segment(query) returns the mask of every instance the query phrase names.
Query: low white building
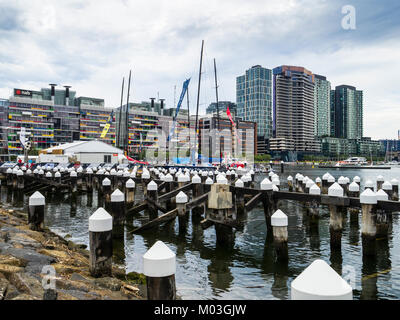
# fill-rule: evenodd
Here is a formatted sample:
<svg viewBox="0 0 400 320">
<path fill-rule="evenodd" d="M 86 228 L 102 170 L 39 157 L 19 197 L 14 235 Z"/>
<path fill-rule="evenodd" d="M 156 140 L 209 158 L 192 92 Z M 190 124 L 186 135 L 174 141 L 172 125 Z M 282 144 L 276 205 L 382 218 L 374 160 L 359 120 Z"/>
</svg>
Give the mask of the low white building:
<svg viewBox="0 0 400 320">
<path fill-rule="evenodd" d="M 40 151 L 38 162 L 55 162 L 62 163 L 69 162 L 92 163 L 122 163 L 122 159 L 124 158 L 123 151 L 117 148 L 98 140 L 93 140 L 89 141 L 77 141 L 60 145 L 46 149 Z"/>
</svg>

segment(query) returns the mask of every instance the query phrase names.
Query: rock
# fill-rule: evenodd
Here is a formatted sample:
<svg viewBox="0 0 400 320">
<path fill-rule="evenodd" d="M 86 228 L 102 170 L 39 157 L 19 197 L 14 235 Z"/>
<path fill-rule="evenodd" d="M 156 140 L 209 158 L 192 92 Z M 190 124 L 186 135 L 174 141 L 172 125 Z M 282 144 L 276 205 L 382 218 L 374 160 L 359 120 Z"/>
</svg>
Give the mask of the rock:
<svg viewBox="0 0 400 320">
<path fill-rule="evenodd" d="M 37 300 L 39 299 L 34 297 L 34 296 L 26 294 L 21 294 L 16 297 L 10 300 Z"/>
<path fill-rule="evenodd" d="M 56 287 L 61 289 L 68 290 L 76 290 L 86 292 L 88 292 L 92 290 L 92 286 L 88 283 L 86 283 L 82 281 L 73 281 L 71 280 L 58 278 L 56 282 Z"/>
<path fill-rule="evenodd" d="M 113 291 L 119 291 L 121 287 L 122 283 L 120 280 L 114 278 L 108 277 L 104 277 L 102 278 L 98 278 L 94 280 L 94 283 L 99 286 Z"/>
<path fill-rule="evenodd" d="M 9 283 L 6 292 L 5 299 L 3 300 L 11 300 L 19 295 L 20 295 L 20 293 L 14 285 L 10 284 Z"/>
<path fill-rule="evenodd" d="M 78 273 L 73 273 L 70 278 L 70 280 L 75 281 L 91 281 L 80 274 Z"/>
<path fill-rule="evenodd" d="M 56 261 L 53 257 L 49 257 L 49 256 L 38 253 L 35 251 L 31 249 L 17 248 L 9 247 L 11 246 L 5 247 L 4 245 L 3 249 L 0 243 L 0 253 L 4 254 L 8 254 L 13 256 L 19 259 L 22 259 L 28 262 L 37 263 L 43 265 L 48 265 Z"/>
<path fill-rule="evenodd" d="M 79 299 L 67 293 L 63 290 L 60 290 L 58 291 L 57 300 L 79 300 Z"/>
<path fill-rule="evenodd" d="M 2 278 L 0 278 L 0 300 L 3 300 L 5 297 L 6 293 L 9 283 L 6 279 Z"/>
<path fill-rule="evenodd" d="M 68 241 L 68 249 L 72 250 L 75 249 L 86 249 L 87 247 L 87 245 L 83 244 L 75 244 L 74 242 L 70 241 Z"/>
<path fill-rule="evenodd" d="M 38 248 L 42 246 L 39 242 L 25 234 L 21 233 L 10 233 L 8 243 L 12 244 L 15 247 L 21 247 L 22 245 L 22 248 L 27 247 L 31 247 Z"/>
<path fill-rule="evenodd" d="M 44 291 L 41 282 L 33 277 L 27 274 L 23 273 L 14 273 L 10 275 L 9 279 L 10 283 L 14 285 L 20 292 L 33 296 L 39 299 L 42 299 Z"/>
<path fill-rule="evenodd" d="M 66 265 L 58 263 L 52 265 L 55 269 L 57 273 L 64 274 L 70 274 L 75 272 L 79 272 L 82 271 L 82 267 L 78 267 Z"/>
<path fill-rule="evenodd" d="M 27 265 L 27 261 L 23 259 L 19 259 L 13 256 L 9 255 L 0 255 L 0 264 L 5 264 L 13 266 L 21 267 L 25 267 Z"/>
<path fill-rule="evenodd" d="M 38 251 L 41 254 L 53 257 L 58 259 L 59 261 L 62 260 L 72 258 L 66 252 L 57 250 L 52 250 L 42 249 Z"/>
<path fill-rule="evenodd" d="M 23 268 L 11 265 L 5 264 L 0 264 L 0 272 L 7 274 L 15 273 L 24 271 L 23 270 Z"/>
</svg>

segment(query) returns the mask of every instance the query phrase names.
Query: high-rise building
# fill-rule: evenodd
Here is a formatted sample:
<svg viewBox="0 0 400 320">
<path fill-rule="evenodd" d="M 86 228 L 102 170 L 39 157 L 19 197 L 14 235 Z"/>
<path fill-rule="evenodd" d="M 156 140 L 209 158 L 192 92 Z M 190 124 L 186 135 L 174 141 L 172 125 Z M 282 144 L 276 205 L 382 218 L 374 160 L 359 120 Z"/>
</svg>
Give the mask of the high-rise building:
<svg viewBox="0 0 400 320">
<path fill-rule="evenodd" d="M 314 111 L 314 76 L 312 72 L 302 67 L 284 65 L 273 69 L 274 81 L 274 138 L 270 140 L 270 149 L 282 151 L 289 150 L 307 152 L 316 152 L 320 150 L 319 143 L 314 137 L 315 118 Z"/>
<path fill-rule="evenodd" d="M 332 135 L 339 138 L 356 139 L 363 137 L 363 91 L 359 90 L 352 86 L 346 85 L 336 86 L 335 90 L 331 90 L 331 115 L 335 115 L 331 123 L 334 127 L 330 130 Z"/>
<path fill-rule="evenodd" d="M 320 75 L 314 74 L 315 85 L 314 88 L 314 113 L 315 121 L 314 132 L 315 136 L 330 136 L 331 132 L 330 131 L 331 122 L 330 124 L 330 97 L 331 85 L 329 81 L 325 77 Z"/>
<path fill-rule="evenodd" d="M 237 105 L 234 103 L 230 101 L 220 101 L 218 102 L 219 116 L 221 117 L 226 115 L 227 109 L 229 107 L 230 112 L 233 118 L 236 116 L 237 112 Z M 217 106 L 215 101 L 208 106 L 206 110 L 206 114 L 216 114 L 217 112 Z"/>
<path fill-rule="evenodd" d="M 258 65 L 246 70 L 245 74 L 236 78 L 236 92 L 237 116 L 246 121 L 256 122 L 257 126 L 257 136 L 266 139 L 272 138 L 272 73 L 270 69 L 264 68 Z"/>
</svg>

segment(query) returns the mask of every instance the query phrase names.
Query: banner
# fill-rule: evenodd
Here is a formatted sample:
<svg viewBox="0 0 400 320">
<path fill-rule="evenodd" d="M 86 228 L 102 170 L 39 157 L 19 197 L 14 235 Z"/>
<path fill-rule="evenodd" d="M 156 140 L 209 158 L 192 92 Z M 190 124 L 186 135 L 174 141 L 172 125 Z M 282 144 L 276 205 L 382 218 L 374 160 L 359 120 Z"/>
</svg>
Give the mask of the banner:
<svg viewBox="0 0 400 320">
<path fill-rule="evenodd" d="M 184 81 L 182 90 L 178 104 L 176 110 L 176 112 L 173 118 L 173 122 L 171 130 L 169 135 L 167 139 L 167 141 L 170 141 L 171 138 L 174 133 L 175 129 L 176 120 L 181 106 L 182 102 L 187 90 L 190 80 L 190 78 Z"/>
<path fill-rule="evenodd" d="M 100 137 L 103 138 L 105 138 L 108 131 L 111 125 L 111 124 L 113 121 L 114 110 L 112 110 L 112 111 L 107 122 L 107 123 L 104 128 L 102 132 Z"/>
<path fill-rule="evenodd" d="M 228 105 L 227 107 L 227 115 L 232 124 L 233 128 L 236 129 L 236 126 L 232 118 L 232 116 Z M 240 143 L 240 139 L 238 134 L 238 130 L 236 130 L 237 137 L 238 139 L 238 143 Z"/>
</svg>

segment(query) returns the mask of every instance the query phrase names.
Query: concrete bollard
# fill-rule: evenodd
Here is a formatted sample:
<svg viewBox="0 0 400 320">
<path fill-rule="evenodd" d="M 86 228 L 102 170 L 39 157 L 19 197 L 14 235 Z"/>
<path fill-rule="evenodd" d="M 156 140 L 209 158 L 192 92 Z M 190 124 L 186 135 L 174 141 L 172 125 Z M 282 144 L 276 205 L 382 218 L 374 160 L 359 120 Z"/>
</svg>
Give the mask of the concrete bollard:
<svg viewBox="0 0 400 320">
<path fill-rule="evenodd" d="M 387 238 L 388 234 L 389 226 L 389 221 L 390 221 L 389 217 L 391 214 L 391 212 L 387 212 L 386 210 L 377 208 L 376 213 L 376 237 L 379 238 Z M 377 201 L 385 201 L 389 200 L 389 197 L 387 193 L 383 190 L 384 184 L 381 189 L 376 192 Z"/>
<path fill-rule="evenodd" d="M 176 196 L 176 207 L 178 212 L 178 216 L 179 228 L 181 231 L 186 230 L 187 225 L 188 221 L 188 217 L 186 214 L 186 204 L 188 201 L 188 197 L 185 193 L 181 191 Z"/>
<path fill-rule="evenodd" d="M 111 195 L 111 209 L 110 211 L 113 218 L 113 225 L 115 226 L 124 224 L 126 212 L 125 203 L 125 198 L 123 193 L 118 189 L 116 189 Z"/>
<path fill-rule="evenodd" d="M 352 300 L 353 296 L 352 287 L 332 268 L 323 260 L 317 259 L 312 263 L 298 276 L 291 282 L 291 300 Z"/>
<path fill-rule="evenodd" d="M 126 183 L 125 182 L 125 186 L 126 204 L 128 208 L 129 208 L 133 207 L 135 200 L 135 181 L 131 180 L 133 179 L 128 179 Z"/>
<path fill-rule="evenodd" d="M 148 202 L 148 208 L 150 219 L 154 219 L 158 217 L 158 211 L 157 207 L 154 206 L 152 202 L 157 203 L 158 199 L 158 188 L 157 184 L 153 181 L 151 181 L 147 184 L 146 188 L 147 192 L 146 197 L 151 200 L 149 201 Z"/>
<path fill-rule="evenodd" d="M 271 223 L 273 231 L 274 245 L 278 261 L 288 261 L 288 219 L 287 215 L 280 210 L 277 210 L 271 217 Z"/>
<path fill-rule="evenodd" d="M 90 249 L 89 266 L 90 274 L 94 277 L 111 276 L 112 272 L 112 254 L 113 254 L 112 237 L 113 218 L 104 208 L 99 208 L 89 217 L 89 241 Z"/>
<path fill-rule="evenodd" d="M 392 185 L 392 200 L 395 201 L 399 201 L 399 181 L 395 178 L 390 181 Z"/>
<path fill-rule="evenodd" d="M 28 221 L 30 229 L 36 231 L 42 231 L 44 227 L 44 217 L 45 201 L 45 197 L 38 191 L 36 191 L 33 195 L 29 197 L 28 217 Z"/>
<path fill-rule="evenodd" d="M 330 218 L 330 242 L 331 250 L 337 249 L 340 250 L 341 248 L 341 241 L 343 225 L 343 214 L 348 209 L 343 206 L 333 205 L 329 204 Z M 343 197 L 343 189 L 338 183 L 334 183 L 328 189 L 328 195 L 334 197 Z M 328 181 L 329 183 L 329 178 Z"/>
<path fill-rule="evenodd" d="M 107 178 L 104 178 L 102 182 L 102 193 L 104 201 L 104 204 L 106 211 L 110 211 L 111 199 L 111 180 Z"/>
<path fill-rule="evenodd" d="M 365 189 L 360 196 L 360 202 L 362 210 L 362 227 L 361 229 L 362 237 L 363 255 L 375 255 L 376 225 L 377 197 L 375 192 L 370 189 Z"/>
<path fill-rule="evenodd" d="M 382 190 L 387 194 L 388 198 L 387 200 L 392 200 L 392 193 L 393 195 L 392 188 L 393 190 L 392 184 L 388 181 L 386 181 L 382 184 L 381 189 Z"/>
<path fill-rule="evenodd" d="M 377 180 L 376 178 L 377 186 L 377 191 L 383 188 L 382 187 L 382 186 L 384 182 L 384 179 L 382 175 L 378 175 Z"/>
<path fill-rule="evenodd" d="M 293 192 L 293 178 L 290 174 L 287 178 L 288 188 L 289 192 Z"/>
<path fill-rule="evenodd" d="M 176 262 L 176 255 L 161 241 L 157 241 L 143 256 L 143 272 L 146 277 L 147 295 L 148 300 L 176 300 L 176 286 L 175 282 Z"/>
</svg>

